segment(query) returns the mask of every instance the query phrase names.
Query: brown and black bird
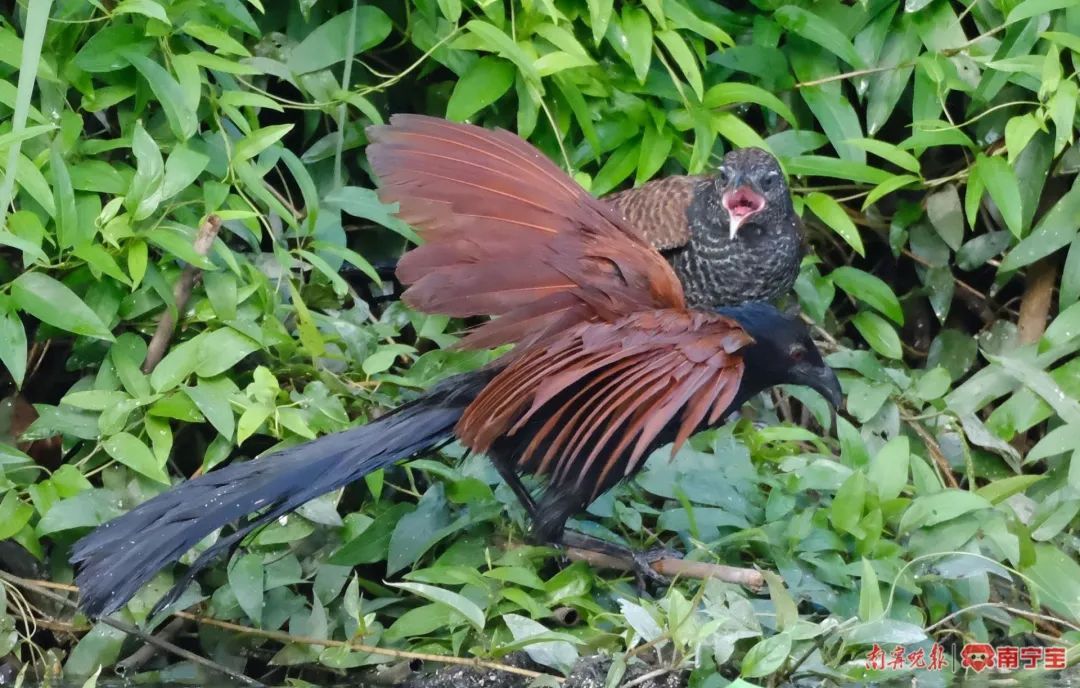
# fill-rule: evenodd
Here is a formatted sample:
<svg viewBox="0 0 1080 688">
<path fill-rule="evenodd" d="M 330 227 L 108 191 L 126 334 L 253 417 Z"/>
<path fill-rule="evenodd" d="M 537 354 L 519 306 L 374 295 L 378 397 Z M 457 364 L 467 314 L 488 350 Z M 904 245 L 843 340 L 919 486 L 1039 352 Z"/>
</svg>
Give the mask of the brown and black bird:
<svg viewBox="0 0 1080 688">
<path fill-rule="evenodd" d="M 689 305 L 704 308 L 758 301 L 774 301 L 792 291 L 804 253 L 804 234 L 802 224 L 793 207 L 789 188 L 777 159 L 763 149 L 750 147 L 728 151 L 720 167 L 712 175 L 672 176 L 648 182 L 639 187 L 603 196 L 603 200 L 618 209 L 638 232 L 669 260 L 683 287 Z"/>
<path fill-rule="evenodd" d="M 535 537 L 544 542 L 589 548 L 629 557 L 641 568 L 645 561 L 622 547 L 565 530 L 566 520 L 615 484 L 637 473 L 652 450 L 671 442 L 674 451 L 698 430 L 719 424 L 750 397 L 771 386 L 786 383 L 812 386 L 836 406 L 841 388 L 801 322 L 764 303 L 709 310 L 691 310 L 672 268 L 607 204 L 593 198 L 539 152 L 513 134 L 416 115 L 398 115 L 386 126 L 371 127 L 368 156 L 380 179 L 382 199 L 400 204 L 399 216 L 417 228 L 426 242 L 403 257 L 397 272 L 409 287 L 404 300 L 422 311 L 458 316 L 493 316 L 462 339 L 461 347 L 517 346 L 479 371 L 455 375 L 375 421 L 254 460 L 235 463 L 178 485 L 100 527 L 76 543 L 72 555 L 83 608 L 92 617 L 117 611 L 155 574 L 216 530 L 233 522 L 236 527 L 205 550 L 157 606 L 175 601 L 193 577 L 215 557 L 230 550 L 251 532 L 315 498 L 387 466 L 428 452 L 455 438 L 472 451 L 488 455 L 530 514 Z M 547 479 L 537 496 L 521 483 L 523 473 Z"/>
<path fill-rule="evenodd" d="M 682 285 L 689 306 L 701 308 L 734 305 L 755 301 L 775 302 L 792 291 L 805 251 L 804 227 L 793 206 L 789 187 L 777 159 L 765 150 L 751 147 L 729 151 L 717 171 L 707 175 L 675 175 L 650 181 L 638 187 L 605 195 L 600 199 L 616 208 L 627 220 L 626 227 L 642 237 L 668 260 Z M 394 264 L 380 266 L 383 279 L 393 277 Z M 358 272 L 357 279 L 368 279 Z"/>
</svg>

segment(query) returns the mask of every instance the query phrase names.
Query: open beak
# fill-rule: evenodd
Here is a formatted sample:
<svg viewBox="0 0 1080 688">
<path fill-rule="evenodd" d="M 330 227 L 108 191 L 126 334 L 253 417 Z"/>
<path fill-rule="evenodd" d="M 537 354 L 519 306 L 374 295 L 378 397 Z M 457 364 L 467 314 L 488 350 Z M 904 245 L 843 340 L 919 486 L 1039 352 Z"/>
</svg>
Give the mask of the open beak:
<svg viewBox="0 0 1080 688">
<path fill-rule="evenodd" d="M 722 197 L 723 206 L 727 210 L 729 218 L 729 239 L 734 240 L 738 229 L 751 217 L 762 210 L 765 206 L 765 199 L 748 185 L 740 185 L 732 190 L 725 192 Z"/>
</svg>

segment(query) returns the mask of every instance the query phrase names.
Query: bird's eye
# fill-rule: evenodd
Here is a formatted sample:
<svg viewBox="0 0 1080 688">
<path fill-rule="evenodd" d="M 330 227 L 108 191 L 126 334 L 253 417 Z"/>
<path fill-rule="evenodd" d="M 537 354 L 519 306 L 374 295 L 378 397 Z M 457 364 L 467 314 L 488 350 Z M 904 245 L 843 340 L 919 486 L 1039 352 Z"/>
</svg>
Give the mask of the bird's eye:
<svg viewBox="0 0 1080 688">
<path fill-rule="evenodd" d="M 717 182 L 720 187 L 726 187 L 729 182 L 729 175 L 728 170 L 724 167 L 720 167 L 717 172 Z"/>
<path fill-rule="evenodd" d="M 800 345 L 795 345 L 789 352 L 789 359 L 796 364 L 802 361 L 806 354 L 806 348 Z"/>
<path fill-rule="evenodd" d="M 771 191 L 778 185 L 779 179 L 779 175 L 775 172 L 770 172 L 765 175 L 761 182 L 762 189 L 766 191 Z"/>
</svg>

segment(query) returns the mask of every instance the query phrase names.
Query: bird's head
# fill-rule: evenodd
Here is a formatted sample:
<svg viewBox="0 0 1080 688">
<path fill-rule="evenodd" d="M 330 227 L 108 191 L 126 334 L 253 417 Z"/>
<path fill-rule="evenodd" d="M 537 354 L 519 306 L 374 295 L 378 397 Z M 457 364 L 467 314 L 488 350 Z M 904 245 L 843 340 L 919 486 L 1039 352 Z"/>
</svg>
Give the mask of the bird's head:
<svg viewBox="0 0 1080 688">
<path fill-rule="evenodd" d="M 841 387 L 833 369 L 825 363 L 806 326 L 797 316 L 786 314 L 771 305 L 763 303 L 750 303 L 742 305 L 717 309 L 720 314 L 736 320 L 755 341 L 742 351 L 745 368 L 740 396 L 744 400 L 774 385 L 787 384 L 807 386 L 817 391 L 837 410 L 843 402 Z"/>
<path fill-rule="evenodd" d="M 749 147 L 729 151 L 717 172 L 714 183 L 729 221 L 729 239 L 734 240 L 739 229 L 745 225 L 757 222 L 767 215 L 767 209 L 783 210 L 791 203 L 788 188 L 778 161 L 768 152 L 760 148 Z"/>
</svg>

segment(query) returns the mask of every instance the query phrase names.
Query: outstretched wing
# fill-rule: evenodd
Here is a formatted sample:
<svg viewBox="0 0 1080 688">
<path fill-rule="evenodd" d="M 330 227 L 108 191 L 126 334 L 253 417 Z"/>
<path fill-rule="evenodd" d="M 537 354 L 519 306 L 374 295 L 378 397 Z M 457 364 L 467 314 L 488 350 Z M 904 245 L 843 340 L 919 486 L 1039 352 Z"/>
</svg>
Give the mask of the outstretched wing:
<svg viewBox="0 0 1080 688">
<path fill-rule="evenodd" d="M 514 342 L 534 342 L 581 322 L 616 319 L 636 311 L 686 307 L 681 285 L 666 261 L 628 226 L 620 213 L 590 195 L 536 149 L 512 133 L 418 115 L 394 115 L 389 125 L 369 127 L 368 159 L 380 180 L 379 196 L 386 202 L 399 204 L 398 216 L 416 228 L 426 243 L 408 252 L 398 264 L 398 278 L 409 286 L 402 299 L 419 310 L 461 317 L 485 315 L 500 316 L 475 329 L 461 345 L 485 347 Z"/>
<path fill-rule="evenodd" d="M 672 440 L 675 452 L 703 423 L 715 424 L 736 399 L 744 367 L 740 350 L 753 340 L 734 320 L 704 312 L 666 310 L 638 312 L 615 322 L 582 323 L 560 336 L 530 347 L 493 379 L 470 405 L 455 429 L 460 440 L 475 451 L 516 458 L 519 471 L 550 476 L 550 484 L 563 491 L 597 496 L 615 482 L 637 471 L 650 450 Z"/>
</svg>

